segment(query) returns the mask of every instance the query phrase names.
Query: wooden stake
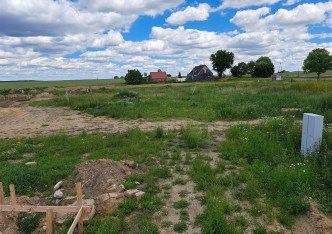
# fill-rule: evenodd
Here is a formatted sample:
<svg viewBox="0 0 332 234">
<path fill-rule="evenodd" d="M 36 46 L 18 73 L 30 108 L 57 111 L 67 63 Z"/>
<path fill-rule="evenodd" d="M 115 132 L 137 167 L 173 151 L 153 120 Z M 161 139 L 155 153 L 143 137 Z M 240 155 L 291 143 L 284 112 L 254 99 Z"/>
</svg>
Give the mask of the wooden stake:
<svg viewBox="0 0 332 234">
<path fill-rule="evenodd" d="M 53 226 L 52 224 L 53 218 L 53 214 L 52 209 L 48 209 L 46 213 L 46 234 L 52 234 L 53 230 Z"/>
<path fill-rule="evenodd" d="M 77 205 L 80 209 L 81 208 L 83 204 L 82 193 L 82 187 L 80 182 L 76 184 L 77 200 Z M 82 234 L 83 232 L 83 215 L 82 212 L 79 218 L 78 225 L 78 230 L 79 234 Z"/>
<path fill-rule="evenodd" d="M 0 182 L 0 206 L 3 205 L 5 205 L 5 197 L 3 188 L 3 184 L 4 183 Z M 1 214 L 2 220 L 4 225 L 6 226 L 8 225 L 8 221 L 6 216 L 6 212 L 3 212 L 2 210 Z"/>
<path fill-rule="evenodd" d="M 15 186 L 12 184 L 9 185 L 10 193 L 10 200 L 11 206 L 16 206 L 16 201 Z M 16 212 L 13 211 L 13 216 L 16 223 L 17 217 L 18 217 Z"/>
</svg>

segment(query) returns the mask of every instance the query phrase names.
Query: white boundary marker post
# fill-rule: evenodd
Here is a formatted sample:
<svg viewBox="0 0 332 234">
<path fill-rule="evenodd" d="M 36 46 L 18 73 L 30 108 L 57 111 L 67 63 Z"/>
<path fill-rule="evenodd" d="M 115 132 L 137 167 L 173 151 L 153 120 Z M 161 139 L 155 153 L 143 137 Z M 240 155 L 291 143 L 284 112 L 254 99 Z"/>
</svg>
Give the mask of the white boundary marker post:
<svg viewBox="0 0 332 234">
<path fill-rule="evenodd" d="M 320 150 L 320 145 L 322 140 L 323 126 L 323 122 L 324 118 L 323 116 L 309 113 L 304 113 L 303 116 L 302 135 L 301 148 L 301 152 L 305 157 L 316 151 Z"/>
</svg>

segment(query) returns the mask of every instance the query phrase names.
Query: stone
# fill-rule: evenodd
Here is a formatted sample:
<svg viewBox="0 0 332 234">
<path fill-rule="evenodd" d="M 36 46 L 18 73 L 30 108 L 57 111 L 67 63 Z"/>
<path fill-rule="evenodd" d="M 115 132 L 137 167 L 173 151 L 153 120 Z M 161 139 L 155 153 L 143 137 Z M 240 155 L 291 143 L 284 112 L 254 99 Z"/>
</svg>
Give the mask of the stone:
<svg viewBox="0 0 332 234">
<path fill-rule="evenodd" d="M 45 226 L 44 226 L 42 228 L 45 232 L 47 227 Z"/>
<path fill-rule="evenodd" d="M 63 183 L 63 181 L 59 181 L 54 187 L 54 189 L 55 191 L 60 189 L 62 187 Z"/>
<path fill-rule="evenodd" d="M 118 187 L 116 184 L 114 184 L 106 189 L 108 190 L 106 191 L 112 192 L 116 192 Z"/>
<path fill-rule="evenodd" d="M 130 197 L 134 197 L 135 193 L 139 192 L 139 190 L 135 189 L 131 189 L 133 190 L 128 190 L 124 192 L 125 197 L 132 198 Z"/>
<path fill-rule="evenodd" d="M 119 185 L 119 189 L 122 193 L 125 189 L 125 186 L 122 184 Z"/>
<path fill-rule="evenodd" d="M 58 199 L 62 199 L 63 197 L 63 192 L 61 190 L 57 190 L 56 192 L 55 190 L 54 197 L 54 198 Z"/>
<path fill-rule="evenodd" d="M 103 203 L 104 202 L 105 202 L 110 199 L 110 197 L 108 193 L 100 195 L 98 197 L 99 202 Z"/>
<path fill-rule="evenodd" d="M 135 169 L 136 167 L 136 163 L 134 161 L 126 160 L 125 160 L 124 164 L 130 168 Z"/>
<path fill-rule="evenodd" d="M 107 182 L 107 184 L 112 184 L 112 179 L 108 179 Z"/>
<path fill-rule="evenodd" d="M 92 199 L 84 199 L 83 201 L 83 205 L 89 207 L 89 211 L 87 215 L 83 218 L 83 221 L 87 222 L 93 218 L 96 212 L 95 207 L 95 201 Z"/>
<path fill-rule="evenodd" d="M 108 194 L 110 198 L 117 199 L 123 197 L 123 194 L 117 193 L 108 193 Z"/>
<path fill-rule="evenodd" d="M 140 185 L 140 182 L 136 181 L 135 182 L 134 181 L 135 185 Z"/>
<path fill-rule="evenodd" d="M 139 201 L 144 197 L 145 193 L 146 192 L 141 191 L 137 191 L 139 192 L 135 193 L 135 198 L 138 202 Z"/>
<path fill-rule="evenodd" d="M 303 116 L 302 136 L 301 149 L 301 153 L 305 156 L 307 156 L 314 152 L 319 150 L 322 139 L 324 117 L 319 115 L 308 113 L 304 113 Z"/>
<path fill-rule="evenodd" d="M 28 162 L 24 164 L 27 166 L 34 166 L 38 163 L 34 162 Z"/>
</svg>

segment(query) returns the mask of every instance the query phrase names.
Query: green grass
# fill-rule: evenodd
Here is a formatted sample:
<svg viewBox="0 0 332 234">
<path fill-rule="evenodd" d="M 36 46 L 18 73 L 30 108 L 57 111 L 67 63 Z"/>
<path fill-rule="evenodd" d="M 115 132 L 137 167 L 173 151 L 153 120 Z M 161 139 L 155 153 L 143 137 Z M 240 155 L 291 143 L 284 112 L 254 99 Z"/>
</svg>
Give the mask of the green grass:
<svg viewBox="0 0 332 234">
<path fill-rule="evenodd" d="M 100 79 L 96 80 L 73 80 L 51 81 L 22 81 L 8 82 L 0 81 L 0 85 L 2 89 L 17 89 L 30 88 L 51 87 L 60 87 L 81 86 L 102 86 L 116 84 L 124 84 L 124 80 L 122 79 Z"/>
<path fill-rule="evenodd" d="M 325 115 L 326 121 L 332 122 L 332 108 L 330 103 L 332 96 L 331 87 L 332 81 L 314 81 L 292 82 L 288 81 L 274 82 L 262 79 L 258 83 L 258 79 L 235 79 L 217 82 L 195 83 L 185 84 L 177 86 L 171 86 L 167 85 L 163 86 L 141 87 L 106 90 L 107 89 L 94 90 L 93 95 L 76 92 L 71 93 L 68 102 L 64 96 L 63 92 L 54 92 L 60 95 L 58 99 L 39 102 L 33 105 L 68 106 L 74 109 L 89 113 L 96 116 L 106 116 L 114 118 L 127 119 L 140 119 L 140 118 L 153 120 L 176 119 L 191 119 L 204 121 L 227 120 L 239 120 L 254 119 L 266 117 L 296 115 L 297 117 L 301 117 L 301 113 L 282 113 L 281 108 L 302 108 L 306 112 L 312 112 Z M 125 91 L 137 93 L 139 98 L 132 100 L 119 101 L 118 94 Z M 158 132 L 158 137 L 162 137 L 162 132 Z"/>
</svg>

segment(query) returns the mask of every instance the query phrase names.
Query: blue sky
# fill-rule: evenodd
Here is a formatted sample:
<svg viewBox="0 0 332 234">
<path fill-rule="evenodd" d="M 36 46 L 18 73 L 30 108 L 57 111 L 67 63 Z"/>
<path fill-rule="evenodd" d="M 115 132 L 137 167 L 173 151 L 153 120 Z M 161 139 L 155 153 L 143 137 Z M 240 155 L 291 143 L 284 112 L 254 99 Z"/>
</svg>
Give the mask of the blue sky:
<svg viewBox="0 0 332 234">
<path fill-rule="evenodd" d="M 235 63 L 255 60 L 261 56 L 269 56 L 278 70 L 280 62 L 285 70 L 296 71 L 302 68 L 303 61 L 309 52 L 316 48 L 325 48 L 332 53 L 332 2 L 328 0 L 219 0 L 212 1 L 172 0 L 165 1 L 153 0 L 74 0 L 0 0 L 1 9 L 0 14 L 0 80 L 44 80 L 108 78 L 125 75 L 128 69 L 138 69 L 143 73 L 162 69 L 175 76 L 179 72 L 186 75 L 195 65 L 206 64 L 211 68 L 210 55 L 220 49 L 231 51 L 235 54 Z"/>
</svg>

